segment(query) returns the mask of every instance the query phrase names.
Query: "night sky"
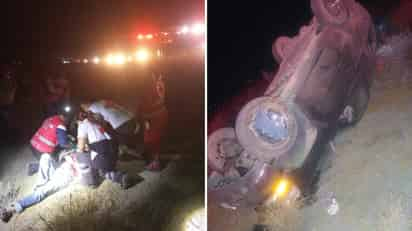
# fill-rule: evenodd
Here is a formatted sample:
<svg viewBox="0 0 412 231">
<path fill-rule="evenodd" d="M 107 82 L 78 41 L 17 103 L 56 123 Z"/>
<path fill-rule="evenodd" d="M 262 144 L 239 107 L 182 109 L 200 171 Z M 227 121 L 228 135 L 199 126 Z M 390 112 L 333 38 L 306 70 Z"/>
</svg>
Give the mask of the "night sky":
<svg viewBox="0 0 412 231">
<path fill-rule="evenodd" d="M 248 80 L 258 78 L 260 70 L 274 68 L 276 65 L 272 57 L 271 48 L 273 40 L 280 35 L 295 35 L 298 31 L 301 25 L 308 23 L 312 16 L 309 0 L 294 0 L 278 1 L 273 0 L 269 1 L 208 1 L 208 105 L 219 105 L 230 96 L 237 94 L 240 89 L 247 84 Z M 375 15 L 381 15 L 389 12 L 390 8 L 397 4 L 397 0 L 364 0 L 360 2 L 369 9 L 373 11 Z M 208 107 L 213 111 L 214 107 Z"/>
<path fill-rule="evenodd" d="M 87 54 L 117 46 L 124 41 L 133 37 L 140 30 L 156 29 L 171 26 L 176 26 L 196 20 L 202 19 L 204 14 L 204 1 L 200 0 L 114 0 L 110 1 L 104 0 L 69 0 L 63 1 L 49 0 L 45 1 L 23 0 L 9 0 L 2 1 L 0 19 L 2 31 L 1 36 L 2 57 L 37 57 L 44 54 L 53 55 L 59 55 L 70 54 L 74 55 Z"/>
</svg>

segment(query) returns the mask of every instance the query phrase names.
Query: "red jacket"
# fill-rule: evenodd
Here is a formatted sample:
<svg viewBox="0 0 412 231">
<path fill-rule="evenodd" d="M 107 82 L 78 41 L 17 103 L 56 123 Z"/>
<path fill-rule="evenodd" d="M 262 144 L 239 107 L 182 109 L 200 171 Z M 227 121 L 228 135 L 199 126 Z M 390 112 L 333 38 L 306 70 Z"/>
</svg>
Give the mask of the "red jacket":
<svg viewBox="0 0 412 231">
<path fill-rule="evenodd" d="M 57 133 L 56 131 L 58 127 L 64 128 L 65 130 L 65 126 L 63 120 L 58 116 L 52 116 L 44 121 L 42 125 L 37 131 L 31 140 L 31 145 L 37 150 L 42 153 L 53 153 L 58 143 L 57 137 Z"/>
<path fill-rule="evenodd" d="M 143 92 L 142 100 L 140 104 L 140 112 L 143 118 L 150 118 L 161 112 L 165 110 L 164 100 L 165 96 L 165 86 L 163 80 L 152 80 L 151 78 L 151 80 Z"/>
</svg>

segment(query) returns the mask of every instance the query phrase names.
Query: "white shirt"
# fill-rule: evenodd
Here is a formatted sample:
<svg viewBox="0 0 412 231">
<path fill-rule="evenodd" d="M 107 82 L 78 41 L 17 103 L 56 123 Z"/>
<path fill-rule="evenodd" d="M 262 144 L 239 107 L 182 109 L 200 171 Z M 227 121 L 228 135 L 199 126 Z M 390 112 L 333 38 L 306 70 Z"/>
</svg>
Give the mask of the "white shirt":
<svg viewBox="0 0 412 231">
<path fill-rule="evenodd" d="M 90 111 L 97 114 L 101 114 L 106 121 L 110 123 L 113 128 L 116 129 L 122 125 L 124 123 L 130 120 L 134 117 L 133 113 L 130 112 L 121 106 L 116 104 L 108 105 L 102 100 L 91 104 L 89 108 Z"/>
<path fill-rule="evenodd" d="M 77 135 L 78 133 L 78 138 L 87 138 L 89 144 L 95 143 L 104 140 L 110 140 L 111 138 L 109 134 L 106 133 L 108 132 L 103 132 L 102 128 L 98 125 L 91 122 L 86 119 L 84 120 L 79 122 Z"/>
</svg>

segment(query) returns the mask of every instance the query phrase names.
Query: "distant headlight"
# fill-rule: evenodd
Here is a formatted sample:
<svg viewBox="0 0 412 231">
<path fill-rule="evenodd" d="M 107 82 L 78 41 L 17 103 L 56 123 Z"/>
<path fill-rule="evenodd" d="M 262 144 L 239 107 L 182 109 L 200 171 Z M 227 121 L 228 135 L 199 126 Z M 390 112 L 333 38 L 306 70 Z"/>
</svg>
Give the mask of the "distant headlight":
<svg viewBox="0 0 412 231">
<path fill-rule="evenodd" d="M 198 24 L 194 24 L 191 29 L 191 32 L 195 35 L 202 35 L 200 34 L 204 33 L 204 24 L 196 23 Z"/>
<path fill-rule="evenodd" d="M 100 62 L 100 61 L 99 57 L 94 57 L 93 60 L 94 65 L 95 64 L 99 64 Z"/>
<path fill-rule="evenodd" d="M 107 64 L 111 65 L 114 64 L 114 58 L 112 54 L 109 54 L 106 58 L 105 60 Z"/>
<path fill-rule="evenodd" d="M 125 64 L 126 60 L 127 60 L 125 55 L 121 53 L 116 53 L 118 54 L 109 54 L 106 58 L 106 63 L 110 65 L 121 65 Z"/>
<path fill-rule="evenodd" d="M 146 48 L 143 48 L 139 49 L 136 53 L 136 60 L 139 62 L 146 62 L 148 61 L 150 57 L 150 53 L 149 50 L 145 49 Z"/>
<path fill-rule="evenodd" d="M 114 57 L 114 63 L 120 65 L 124 64 L 126 61 L 126 56 L 122 54 L 116 54 Z"/>
</svg>

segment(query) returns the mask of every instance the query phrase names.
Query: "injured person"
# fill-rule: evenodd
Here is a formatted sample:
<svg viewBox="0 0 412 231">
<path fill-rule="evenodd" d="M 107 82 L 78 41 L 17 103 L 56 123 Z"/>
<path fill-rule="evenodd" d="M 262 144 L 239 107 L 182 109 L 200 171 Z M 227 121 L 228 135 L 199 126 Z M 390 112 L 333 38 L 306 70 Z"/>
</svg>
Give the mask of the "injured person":
<svg viewBox="0 0 412 231">
<path fill-rule="evenodd" d="M 23 212 L 25 209 L 38 203 L 54 193 L 68 186 L 70 183 L 75 181 L 90 187 L 96 187 L 101 180 L 99 179 L 107 179 L 119 184 L 123 189 L 127 189 L 130 183 L 126 178 L 126 174 L 118 172 L 109 172 L 112 174 L 104 174 L 103 176 L 99 176 L 96 169 L 92 167 L 91 158 L 89 153 L 68 151 L 60 155 L 59 162 L 63 162 L 56 169 L 45 184 L 33 189 L 32 193 L 16 201 L 6 208 L 0 208 L 0 218 L 3 222 L 7 222 L 12 218 L 13 214 Z"/>
<path fill-rule="evenodd" d="M 0 217 L 3 222 L 8 222 L 14 213 L 21 213 L 25 209 L 40 202 L 48 196 L 64 188 L 70 184 L 74 180 L 83 176 L 85 172 L 89 172 L 92 170 L 86 165 L 76 161 L 78 155 L 88 155 L 83 153 L 79 154 L 75 153 L 68 154 L 67 152 L 62 159 L 63 163 L 55 170 L 53 174 L 47 182 L 43 185 L 34 189 L 31 194 L 23 198 L 12 204 L 7 208 L 0 208 Z"/>
</svg>

